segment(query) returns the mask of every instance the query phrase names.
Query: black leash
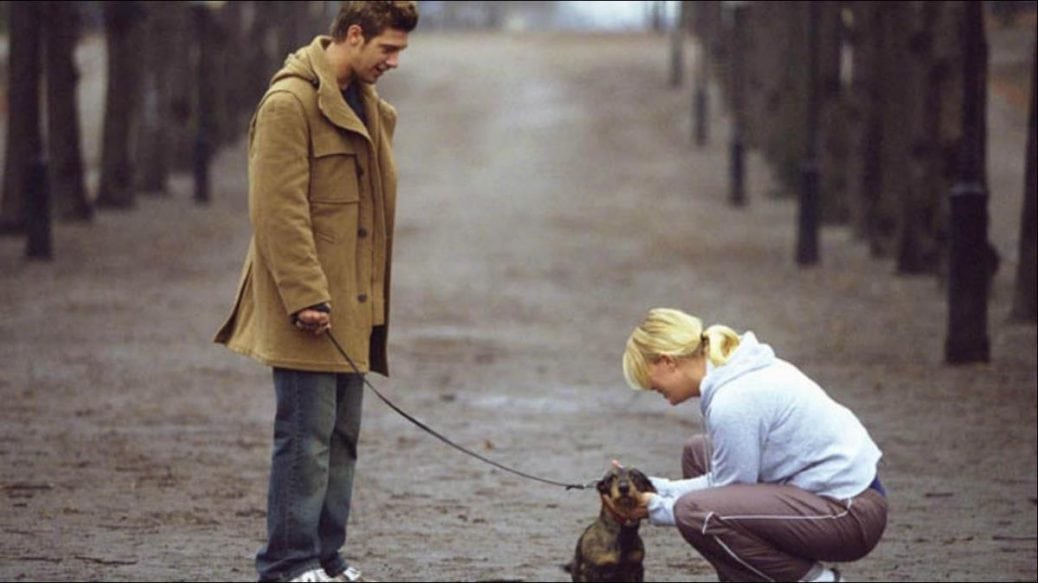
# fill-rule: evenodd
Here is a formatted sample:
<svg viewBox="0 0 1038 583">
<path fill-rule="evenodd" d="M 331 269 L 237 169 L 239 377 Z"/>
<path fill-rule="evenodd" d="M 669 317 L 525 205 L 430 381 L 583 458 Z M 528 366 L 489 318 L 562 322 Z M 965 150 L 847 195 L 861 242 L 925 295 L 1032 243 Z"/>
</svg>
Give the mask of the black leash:
<svg viewBox="0 0 1038 583">
<path fill-rule="evenodd" d="M 374 387 L 360 371 L 353 361 L 341 346 L 329 330 L 325 332 L 337 350 L 345 359 L 357 374 L 362 376 L 365 385 L 369 388 L 388 406 L 402 416 L 423 430 L 450 446 L 462 452 L 500 469 L 525 478 L 551 485 L 563 487 L 567 489 L 585 489 L 596 483 L 594 481 L 584 484 L 569 484 L 536 476 L 508 467 L 455 443 L 398 407 Z"/>
</svg>

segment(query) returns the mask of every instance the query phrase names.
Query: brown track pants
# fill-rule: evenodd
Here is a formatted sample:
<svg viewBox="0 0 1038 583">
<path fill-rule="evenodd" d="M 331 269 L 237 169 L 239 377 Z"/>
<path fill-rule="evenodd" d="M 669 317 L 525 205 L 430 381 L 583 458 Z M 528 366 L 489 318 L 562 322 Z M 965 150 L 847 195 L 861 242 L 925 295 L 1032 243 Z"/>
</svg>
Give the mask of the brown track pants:
<svg viewBox="0 0 1038 583">
<path fill-rule="evenodd" d="M 675 520 L 682 535 L 717 571 L 720 581 L 800 581 L 817 561 L 844 562 L 858 560 L 866 555 L 876 546 L 886 525 L 887 501 L 883 495 L 871 488 L 849 500 L 837 500 L 817 495 L 790 485 L 757 484 L 753 485 L 733 485 L 691 492 L 679 498 L 674 507 Z M 682 469 L 685 479 L 703 475 L 709 467 L 709 438 L 698 434 L 686 444 L 682 459 Z"/>
</svg>

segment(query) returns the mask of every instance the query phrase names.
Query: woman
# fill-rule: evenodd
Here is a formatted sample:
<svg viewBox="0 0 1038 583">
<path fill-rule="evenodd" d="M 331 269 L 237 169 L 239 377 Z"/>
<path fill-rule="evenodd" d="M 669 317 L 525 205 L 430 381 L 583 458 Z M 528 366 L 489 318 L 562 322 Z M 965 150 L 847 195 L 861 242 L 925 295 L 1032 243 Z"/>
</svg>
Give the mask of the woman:
<svg viewBox="0 0 1038 583">
<path fill-rule="evenodd" d="M 645 494 L 631 518 L 647 518 L 655 525 L 676 525 L 684 538 L 713 565 L 721 581 L 838 581 L 839 572 L 819 562 L 847 562 L 862 558 L 875 547 L 886 525 L 887 503 L 876 470 L 881 453 L 853 412 L 837 403 L 795 366 L 776 357 L 770 346 L 759 342 L 751 331 L 740 336 L 728 327 L 716 325 L 704 330 L 700 319 L 674 309 L 654 309 L 628 339 L 623 361 L 624 376 L 633 389 L 657 391 L 674 406 L 699 395 L 708 436 L 695 435 L 685 446 L 682 461 L 683 480 L 651 479 L 659 492 Z"/>
</svg>

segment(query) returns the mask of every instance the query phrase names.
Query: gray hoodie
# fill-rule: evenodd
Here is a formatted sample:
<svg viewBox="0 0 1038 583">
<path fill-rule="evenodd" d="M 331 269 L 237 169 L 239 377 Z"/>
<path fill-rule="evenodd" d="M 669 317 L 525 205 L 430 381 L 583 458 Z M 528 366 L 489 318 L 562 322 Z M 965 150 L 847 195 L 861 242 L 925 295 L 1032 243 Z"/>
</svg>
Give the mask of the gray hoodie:
<svg viewBox="0 0 1038 583">
<path fill-rule="evenodd" d="M 674 524 L 673 505 L 680 496 L 691 491 L 734 484 L 789 484 L 819 495 L 841 500 L 853 497 L 864 491 L 876 476 L 877 464 L 882 454 L 862 424 L 850 410 L 831 399 L 824 390 L 793 365 L 776 357 L 770 346 L 760 343 L 751 331 L 742 336 L 740 345 L 725 365 L 716 367 L 709 363 L 701 387 L 701 408 L 712 446 L 710 471 L 703 476 L 686 480 L 651 478 L 658 491 L 649 504 L 650 521 L 654 524 Z"/>
</svg>

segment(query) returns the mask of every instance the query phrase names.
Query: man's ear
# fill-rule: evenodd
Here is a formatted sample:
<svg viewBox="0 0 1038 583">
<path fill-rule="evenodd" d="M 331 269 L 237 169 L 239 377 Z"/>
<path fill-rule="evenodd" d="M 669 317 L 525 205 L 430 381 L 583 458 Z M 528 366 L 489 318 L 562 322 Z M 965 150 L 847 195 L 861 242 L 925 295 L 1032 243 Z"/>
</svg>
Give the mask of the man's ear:
<svg viewBox="0 0 1038 583">
<path fill-rule="evenodd" d="M 358 47 L 363 46 L 366 41 L 364 35 L 362 27 L 357 24 L 352 24 L 347 28 L 346 35 L 346 40 L 348 44 L 353 47 Z"/>
</svg>

